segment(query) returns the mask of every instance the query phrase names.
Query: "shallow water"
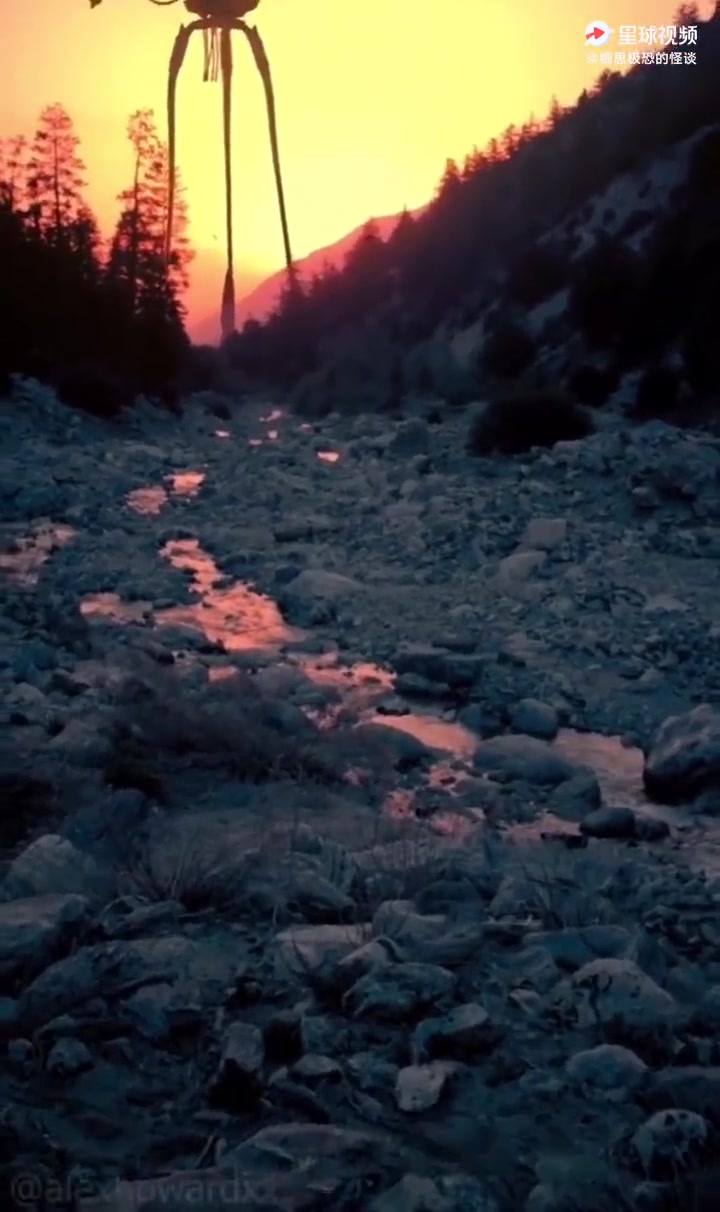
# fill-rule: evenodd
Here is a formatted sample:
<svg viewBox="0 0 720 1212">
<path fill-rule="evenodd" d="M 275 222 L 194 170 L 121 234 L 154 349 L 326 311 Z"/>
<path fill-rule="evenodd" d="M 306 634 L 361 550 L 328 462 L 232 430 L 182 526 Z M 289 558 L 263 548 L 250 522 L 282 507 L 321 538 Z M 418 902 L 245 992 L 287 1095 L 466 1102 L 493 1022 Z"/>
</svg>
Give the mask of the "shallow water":
<svg viewBox="0 0 720 1212">
<path fill-rule="evenodd" d="M 0 571 L 16 584 L 28 587 L 36 585 L 39 579 L 39 570 L 49 558 L 55 549 L 68 543 L 77 533 L 71 526 L 42 522 L 31 535 L 14 534 L 10 531 L 5 533 L 5 541 L 9 544 L 8 548 L 0 552 Z"/>
<path fill-rule="evenodd" d="M 157 612 L 155 616 L 156 623 L 162 625 L 188 625 L 201 630 L 209 641 L 222 643 L 229 652 L 279 646 L 301 639 L 304 633 L 286 623 L 274 601 L 239 581 L 226 588 L 218 588 L 218 582 L 224 579 L 212 558 L 201 547 L 196 539 L 171 540 L 160 551 L 176 568 L 192 573 L 191 591 L 199 596 L 199 602 L 180 605 Z"/>
<path fill-rule="evenodd" d="M 595 772 L 601 787 L 604 803 L 611 806 L 638 807 L 647 803 L 643 787 L 642 777 L 644 761 L 643 754 L 638 748 L 626 746 L 620 736 L 610 736 L 594 733 L 583 733 L 568 729 L 561 729 L 553 745 L 567 757 L 591 767 Z"/>
<path fill-rule="evenodd" d="M 163 478 L 169 484 L 168 488 L 161 485 L 139 488 L 129 493 L 126 499 L 126 504 L 137 513 L 148 516 L 158 514 L 167 502 L 171 494 L 176 496 L 191 497 L 196 496 L 205 478 L 205 473 L 192 470 L 173 473 Z"/>
<path fill-rule="evenodd" d="M 333 464 L 339 461 L 340 455 L 338 451 L 324 450 L 319 450 L 317 454 L 318 459 L 329 464 Z"/>
</svg>

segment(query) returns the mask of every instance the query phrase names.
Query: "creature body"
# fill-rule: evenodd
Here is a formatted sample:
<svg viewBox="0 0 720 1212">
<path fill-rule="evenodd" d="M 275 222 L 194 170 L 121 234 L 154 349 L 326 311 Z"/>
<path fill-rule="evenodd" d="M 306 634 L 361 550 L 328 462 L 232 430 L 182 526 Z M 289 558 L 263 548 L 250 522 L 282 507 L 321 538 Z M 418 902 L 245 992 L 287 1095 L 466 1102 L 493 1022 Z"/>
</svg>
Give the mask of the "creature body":
<svg viewBox="0 0 720 1212">
<path fill-rule="evenodd" d="M 295 285 L 295 275 L 291 251 L 279 152 L 274 94 L 269 63 L 260 34 L 254 26 L 248 26 L 242 18 L 258 7 L 260 0 L 183 0 L 185 9 L 196 18 L 178 31 L 169 62 L 167 100 L 169 178 L 165 254 L 168 261 L 171 255 L 176 167 L 176 104 L 177 82 L 192 33 L 202 32 L 204 45 L 204 81 L 222 79 L 227 264 L 221 306 L 221 331 L 223 340 L 235 330 L 234 248 L 232 210 L 231 107 L 233 64 L 231 33 L 240 30 L 247 39 L 264 87 L 271 150 L 288 278 L 292 289 Z M 149 0 L 157 6 L 164 7 L 178 2 L 178 0 Z M 103 0 L 90 0 L 91 9 Z"/>
</svg>

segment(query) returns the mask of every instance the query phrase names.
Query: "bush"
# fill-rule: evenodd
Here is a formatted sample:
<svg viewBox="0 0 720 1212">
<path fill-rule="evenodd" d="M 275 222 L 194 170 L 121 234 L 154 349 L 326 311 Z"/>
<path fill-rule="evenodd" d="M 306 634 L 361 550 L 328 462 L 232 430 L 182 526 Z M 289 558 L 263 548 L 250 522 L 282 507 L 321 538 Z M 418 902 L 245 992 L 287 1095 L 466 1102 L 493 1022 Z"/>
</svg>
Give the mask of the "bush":
<svg viewBox="0 0 720 1212">
<path fill-rule="evenodd" d="M 501 322 L 487 336 L 480 356 L 483 367 L 492 374 L 506 378 L 515 378 L 522 374 L 535 360 L 537 352 L 533 340 L 521 326 L 513 322 Z"/>
<path fill-rule="evenodd" d="M 687 177 L 687 186 L 693 196 L 703 200 L 720 195 L 720 130 L 714 129 L 696 143 L 689 158 Z"/>
<path fill-rule="evenodd" d="M 567 392 L 581 404 L 591 407 L 599 407 L 606 403 L 610 396 L 617 388 L 619 381 L 619 375 L 617 370 L 604 369 L 587 364 L 576 367 L 570 374 L 566 382 Z"/>
<path fill-rule="evenodd" d="M 628 414 L 638 421 L 654 419 L 665 419 L 677 413 L 680 390 L 680 380 L 676 371 L 669 367 L 658 367 L 647 370 L 638 381 L 635 401 L 628 409 Z"/>
<path fill-rule="evenodd" d="M 509 298 L 527 307 L 532 308 L 564 288 L 567 284 L 569 274 L 567 258 L 559 248 L 545 245 L 537 245 L 531 249 L 509 275 L 506 291 Z"/>
<path fill-rule="evenodd" d="M 629 324 L 637 307 L 639 288 L 639 265 L 636 257 L 621 243 L 614 240 L 603 239 L 583 258 L 570 291 L 569 302 L 569 313 L 590 344 L 598 349 L 612 346 Z"/>
<path fill-rule="evenodd" d="M 59 399 L 65 404 L 104 419 L 116 419 L 133 401 L 133 393 L 117 379 L 101 368 L 91 365 L 81 365 L 65 368 L 55 375 L 53 384 Z"/>
<path fill-rule="evenodd" d="M 468 454 L 479 455 L 495 453 L 508 454 L 522 453 L 536 447 L 549 447 L 560 441 L 584 438 L 593 432 L 595 427 L 591 417 L 584 409 L 565 396 L 548 391 L 530 391 L 494 401 L 474 419 L 467 441 Z"/>
</svg>

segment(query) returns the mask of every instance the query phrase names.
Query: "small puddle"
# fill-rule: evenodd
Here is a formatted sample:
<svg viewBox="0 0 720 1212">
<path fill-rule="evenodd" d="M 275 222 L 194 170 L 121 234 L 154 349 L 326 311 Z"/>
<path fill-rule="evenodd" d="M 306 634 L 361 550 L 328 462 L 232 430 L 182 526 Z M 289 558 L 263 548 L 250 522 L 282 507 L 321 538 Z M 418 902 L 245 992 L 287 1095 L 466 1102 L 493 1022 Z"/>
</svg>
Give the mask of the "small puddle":
<svg viewBox="0 0 720 1212">
<path fill-rule="evenodd" d="M 169 489 L 162 486 L 153 486 L 140 488 L 132 491 L 126 496 L 126 504 L 137 513 L 146 516 L 157 515 L 167 502 L 170 494 L 180 496 L 192 497 L 196 495 L 205 479 L 205 473 L 194 471 L 175 472 L 163 478 L 169 485 Z"/>
<path fill-rule="evenodd" d="M 214 436 L 220 439 L 227 439 L 231 437 L 230 431 L 219 429 L 214 431 Z"/>
<path fill-rule="evenodd" d="M 152 616 L 151 604 L 147 601 L 129 602 L 121 598 L 118 594 L 108 591 L 86 596 L 80 603 L 79 609 L 82 615 L 87 618 L 105 618 L 118 623 L 140 623 L 148 621 Z"/>
<path fill-rule="evenodd" d="M 591 767 L 597 776 L 602 791 L 603 803 L 609 806 L 650 807 L 645 797 L 642 778 L 644 762 L 643 753 L 638 749 L 624 745 L 621 737 L 579 732 L 569 729 L 561 729 L 554 743 L 555 747 L 567 758 Z"/>
<path fill-rule="evenodd" d="M 322 450 L 317 452 L 318 459 L 329 464 L 333 464 L 339 461 L 340 457 L 339 452 L 326 450 Z"/>
<path fill-rule="evenodd" d="M 56 549 L 66 544 L 75 536 L 76 532 L 72 527 L 60 524 L 43 523 L 30 535 L 7 535 L 8 546 L 0 554 L 0 571 L 16 584 L 28 587 L 37 585 L 39 578 L 39 570 Z"/>
<path fill-rule="evenodd" d="M 393 715 L 377 714 L 372 716 L 369 722 L 380 724 L 391 727 L 410 735 L 430 748 L 440 750 L 460 758 L 470 758 L 479 744 L 479 737 L 459 723 L 431 716 L 424 716 L 413 712 L 406 715 Z"/>
<path fill-rule="evenodd" d="M 280 419 L 284 416 L 282 409 L 274 408 L 266 415 L 260 417 L 260 421 L 263 423 L 271 423 Z"/>
<path fill-rule="evenodd" d="M 240 581 L 224 589 L 217 586 L 224 578 L 212 558 L 202 550 L 197 540 L 171 540 L 160 551 L 176 568 L 192 573 L 192 591 L 202 599 L 196 603 L 175 606 L 155 613 L 156 624 L 190 626 L 201 631 L 209 641 L 222 644 L 229 651 L 248 651 L 259 648 L 277 647 L 300 639 L 304 633 L 286 624 L 275 602 Z"/>
</svg>

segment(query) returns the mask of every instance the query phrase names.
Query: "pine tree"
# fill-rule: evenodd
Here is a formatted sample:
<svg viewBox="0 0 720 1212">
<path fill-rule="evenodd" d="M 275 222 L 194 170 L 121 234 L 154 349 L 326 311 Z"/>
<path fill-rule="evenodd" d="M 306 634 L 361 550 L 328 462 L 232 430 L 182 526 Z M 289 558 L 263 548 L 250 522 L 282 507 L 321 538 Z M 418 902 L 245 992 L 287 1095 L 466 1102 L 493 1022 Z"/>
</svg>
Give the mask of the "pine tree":
<svg viewBox="0 0 720 1212">
<path fill-rule="evenodd" d="M 84 205 L 82 192 L 85 187 L 85 167 L 78 153 L 79 143 L 71 118 L 61 104 L 57 103 L 43 109 L 31 148 L 27 170 L 27 193 L 28 209 L 36 229 L 54 243 L 61 243 L 71 224 L 77 220 Z"/>
<path fill-rule="evenodd" d="M 188 286 L 188 267 L 193 255 L 187 236 L 187 206 L 182 185 L 176 173 L 174 215 L 170 263 L 166 263 L 164 252 L 165 229 L 167 216 L 168 168 L 167 149 L 159 138 L 152 110 L 138 110 L 129 120 L 127 133 L 133 149 L 133 183 L 118 196 L 122 209 L 111 245 L 108 267 L 109 279 L 124 290 L 133 311 L 150 309 L 170 315 L 181 313 L 180 295 Z"/>
<path fill-rule="evenodd" d="M 21 135 L 0 140 L 0 204 L 16 211 L 20 210 L 25 197 L 29 149 L 26 137 Z"/>
</svg>

